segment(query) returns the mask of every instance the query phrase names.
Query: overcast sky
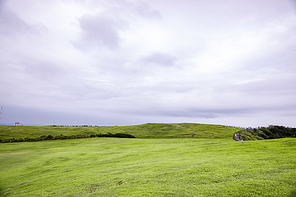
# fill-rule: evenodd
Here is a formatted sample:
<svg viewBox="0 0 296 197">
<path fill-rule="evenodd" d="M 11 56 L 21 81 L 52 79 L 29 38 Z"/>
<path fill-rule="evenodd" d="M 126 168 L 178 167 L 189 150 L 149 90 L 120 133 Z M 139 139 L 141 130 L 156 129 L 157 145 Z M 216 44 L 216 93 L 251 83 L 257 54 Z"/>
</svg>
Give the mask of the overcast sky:
<svg viewBox="0 0 296 197">
<path fill-rule="evenodd" d="M 101 0 L 52 0 L 48 1 L 32 0 L 0 0 L 0 104 L 3 108 L 0 124 L 19 122 L 26 125 L 30 124 L 41 125 L 57 124 L 74 125 L 81 124 L 104 125 L 127 125 L 151 122 L 186 122 L 218 124 L 240 126 L 266 126 L 274 124 L 296 127 L 296 2 L 291 0 Z"/>
</svg>

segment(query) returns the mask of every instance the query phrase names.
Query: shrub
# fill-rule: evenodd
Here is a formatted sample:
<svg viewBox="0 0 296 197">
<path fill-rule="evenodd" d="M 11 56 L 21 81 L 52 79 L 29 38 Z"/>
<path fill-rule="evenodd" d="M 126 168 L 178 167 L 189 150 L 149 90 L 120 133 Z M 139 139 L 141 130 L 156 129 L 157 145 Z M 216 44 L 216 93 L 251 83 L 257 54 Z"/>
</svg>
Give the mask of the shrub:
<svg viewBox="0 0 296 197">
<path fill-rule="evenodd" d="M 69 139 L 87 138 L 98 137 L 108 137 L 127 138 L 136 138 L 136 137 L 130 134 L 120 133 L 113 134 L 111 133 L 104 134 L 98 133 L 100 134 L 92 134 L 88 136 L 89 135 L 81 134 L 67 136 L 62 134 L 60 135 L 55 136 L 49 135 L 44 135 L 37 137 L 29 137 L 29 136 L 23 139 L 23 138 L 16 139 L 16 138 L 0 140 L 0 143 L 17 142 L 30 142 L 37 141 L 50 140 Z"/>
</svg>

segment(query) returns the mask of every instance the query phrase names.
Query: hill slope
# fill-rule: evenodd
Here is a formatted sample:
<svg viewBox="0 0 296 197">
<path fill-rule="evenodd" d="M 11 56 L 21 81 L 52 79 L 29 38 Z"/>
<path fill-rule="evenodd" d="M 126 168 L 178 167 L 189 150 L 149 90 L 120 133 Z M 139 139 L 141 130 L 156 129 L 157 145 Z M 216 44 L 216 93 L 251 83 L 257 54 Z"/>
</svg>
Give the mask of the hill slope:
<svg viewBox="0 0 296 197">
<path fill-rule="evenodd" d="M 202 138 L 214 139 L 215 138 L 232 138 L 234 133 L 241 129 L 226 126 L 218 125 L 205 124 L 187 123 L 147 123 L 147 124 L 127 126 L 115 126 L 107 127 L 103 126 L 99 127 L 62 127 L 42 126 L 44 127 L 36 126 L 14 126 L 0 125 L 0 140 L 16 138 L 37 137 L 44 135 L 50 135 L 55 136 L 63 134 L 64 135 L 80 135 L 78 134 L 87 135 L 103 133 L 124 133 L 133 135 L 137 138 Z"/>
</svg>

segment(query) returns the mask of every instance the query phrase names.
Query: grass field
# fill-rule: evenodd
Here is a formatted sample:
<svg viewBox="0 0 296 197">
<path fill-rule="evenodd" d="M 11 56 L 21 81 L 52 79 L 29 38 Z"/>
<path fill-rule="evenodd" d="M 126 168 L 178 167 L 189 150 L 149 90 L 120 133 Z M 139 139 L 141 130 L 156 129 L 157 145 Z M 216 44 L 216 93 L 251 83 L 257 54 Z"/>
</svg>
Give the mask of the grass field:
<svg viewBox="0 0 296 197">
<path fill-rule="evenodd" d="M 145 196 L 291 196 L 296 196 L 296 138 L 290 138 L 259 141 L 237 142 L 231 139 L 232 135 L 229 139 L 209 139 L 187 138 L 153 139 L 90 138 L 86 139 L 44 141 L 38 142 L 0 143 L 0 192 L 2 196 Z"/>
</svg>

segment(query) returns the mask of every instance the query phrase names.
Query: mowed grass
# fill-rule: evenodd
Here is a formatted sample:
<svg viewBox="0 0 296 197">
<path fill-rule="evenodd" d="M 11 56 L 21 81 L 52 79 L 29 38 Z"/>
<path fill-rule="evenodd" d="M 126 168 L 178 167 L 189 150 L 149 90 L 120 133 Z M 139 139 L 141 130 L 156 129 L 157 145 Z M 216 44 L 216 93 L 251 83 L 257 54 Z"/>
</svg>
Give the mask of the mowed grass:
<svg viewBox="0 0 296 197">
<path fill-rule="evenodd" d="M 207 138 L 211 139 L 222 138 L 232 138 L 235 132 L 236 132 L 242 129 L 219 125 L 204 124 L 186 123 L 147 123 L 147 124 L 127 126 L 93 127 L 62 127 L 42 126 L 44 127 L 36 126 L 14 126 L 0 125 L 0 140 L 6 139 L 19 138 L 32 137 L 36 137 L 44 135 L 49 135 L 56 136 L 61 134 L 66 135 L 75 135 L 82 134 L 87 135 L 103 133 L 124 133 L 133 135 L 138 138 L 191 138 L 194 134 L 194 138 Z"/>
<path fill-rule="evenodd" d="M 237 142 L 231 139 L 208 139 L 186 138 L 156 139 L 129 139 L 107 138 L 87 138 L 89 139 L 62 140 L 35 142 L 8 143 L 0 144 L 0 187 L 2 196 L 145 196 L 296 196 L 296 138 L 290 138 L 259 141 Z"/>
</svg>

